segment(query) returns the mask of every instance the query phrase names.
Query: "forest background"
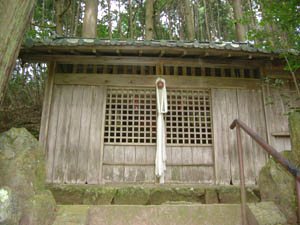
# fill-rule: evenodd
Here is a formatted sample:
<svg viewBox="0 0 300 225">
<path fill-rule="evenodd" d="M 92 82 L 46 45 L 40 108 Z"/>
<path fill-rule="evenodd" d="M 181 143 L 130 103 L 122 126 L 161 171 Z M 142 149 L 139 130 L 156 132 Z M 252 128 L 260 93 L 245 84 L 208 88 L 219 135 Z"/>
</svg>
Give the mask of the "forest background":
<svg viewBox="0 0 300 225">
<path fill-rule="evenodd" d="M 292 76 L 299 67 L 300 33 L 300 0 L 294 0 L 37 0 L 35 5 L 32 19 L 23 39 L 26 41 L 51 39 L 59 37 L 88 37 L 104 39 L 167 40 L 179 40 L 192 41 L 197 40 L 207 42 L 218 41 L 228 41 L 247 42 L 261 48 L 269 50 L 281 49 L 281 56 L 287 63 L 287 67 Z M 28 63 L 17 60 L 15 67 L 9 79 L 3 102 L 0 109 L 0 132 L 13 127 L 25 127 L 38 138 L 47 69 L 47 65 Z M 281 83 L 277 81 L 272 81 L 276 85 Z M 6 10 L 2 8 L 1 13 Z"/>
</svg>

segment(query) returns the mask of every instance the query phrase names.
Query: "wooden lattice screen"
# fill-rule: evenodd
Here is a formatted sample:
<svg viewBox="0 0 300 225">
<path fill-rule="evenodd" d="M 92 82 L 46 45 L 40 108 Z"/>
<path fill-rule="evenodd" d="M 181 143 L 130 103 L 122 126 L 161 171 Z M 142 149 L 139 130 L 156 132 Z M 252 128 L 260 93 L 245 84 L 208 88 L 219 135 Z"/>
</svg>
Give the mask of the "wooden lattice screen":
<svg viewBox="0 0 300 225">
<path fill-rule="evenodd" d="M 104 138 L 105 143 L 156 143 L 156 100 L 155 89 L 129 89 L 111 88 L 107 90 L 105 131 L 104 135 L 105 139 Z"/>
<path fill-rule="evenodd" d="M 122 143 L 123 144 L 156 144 L 156 98 L 155 89 L 131 89 L 109 88 L 107 92 L 104 141 L 110 144 Z M 195 145 L 212 145 L 212 140 L 211 107 L 210 94 L 209 90 L 185 90 L 171 89 L 167 91 L 168 97 L 169 111 L 165 116 L 167 136 L 167 144 L 172 145 L 172 144 Z"/>
<path fill-rule="evenodd" d="M 209 90 L 168 90 L 168 97 L 169 111 L 165 118 L 166 122 L 167 134 L 167 144 L 192 144 L 211 145 L 212 143 L 211 104 Z"/>
</svg>

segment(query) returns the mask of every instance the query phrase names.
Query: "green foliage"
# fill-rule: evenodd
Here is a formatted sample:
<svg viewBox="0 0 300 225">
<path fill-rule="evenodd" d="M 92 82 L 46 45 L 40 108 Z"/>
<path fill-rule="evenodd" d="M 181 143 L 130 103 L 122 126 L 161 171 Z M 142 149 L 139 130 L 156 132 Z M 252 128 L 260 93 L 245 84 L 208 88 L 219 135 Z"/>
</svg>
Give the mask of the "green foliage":
<svg viewBox="0 0 300 225">
<path fill-rule="evenodd" d="M 250 31 L 249 32 L 249 38 L 252 40 L 258 40 L 257 47 L 263 48 L 274 51 L 281 50 L 282 57 L 287 56 L 288 60 L 291 65 L 291 69 L 294 70 L 298 69 L 300 66 L 299 60 L 300 44 L 300 13 L 299 0 L 291 0 L 287 1 L 277 0 L 254 0 L 255 4 L 254 11 L 249 14 L 256 15 L 261 17 L 257 27 Z"/>
<path fill-rule="evenodd" d="M 287 62 L 285 69 L 290 72 L 294 80 L 294 85 L 300 87 L 296 80 L 295 73 L 300 67 L 300 13 L 299 0 L 291 0 L 287 1 L 277 0 L 254 0 L 254 5 L 253 10 L 245 17 L 247 18 L 255 16 L 259 20 L 257 26 L 248 32 L 249 40 L 255 41 L 257 47 L 276 52 L 279 52 L 281 56 Z M 265 83 L 268 87 L 280 89 L 281 94 L 281 100 L 291 111 L 298 109 L 292 107 L 291 100 L 286 96 L 285 91 L 281 91 L 282 86 L 284 85 L 284 81 L 280 79 L 270 79 L 266 78 Z M 266 100 L 267 104 L 272 104 L 274 100 L 269 95 Z M 245 20 L 248 24 L 252 22 Z"/>
<path fill-rule="evenodd" d="M 37 138 L 39 134 L 39 130 L 43 97 L 45 86 L 45 79 L 47 72 L 47 68 L 45 64 L 27 64 L 22 65 L 20 61 L 17 61 L 16 66 L 12 74 L 11 74 L 3 105 L 0 110 L 0 132 L 7 130 L 12 127 L 25 127 L 29 131 Z"/>
</svg>

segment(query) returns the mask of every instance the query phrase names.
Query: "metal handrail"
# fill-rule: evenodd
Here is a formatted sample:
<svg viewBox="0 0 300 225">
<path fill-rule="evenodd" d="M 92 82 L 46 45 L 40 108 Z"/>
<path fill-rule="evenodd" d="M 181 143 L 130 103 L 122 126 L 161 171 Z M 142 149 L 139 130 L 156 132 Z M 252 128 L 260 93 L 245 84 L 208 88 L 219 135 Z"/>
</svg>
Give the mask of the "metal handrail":
<svg viewBox="0 0 300 225">
<path fill-rule="evenodd" d="M 249 224 L 247 223 L 246 196 L 245 180 L 244 171 L 243 151 L 242 148 L 241 136 L 240 127 L 261 146 L 272 156 L 276 162 L 280 163 L 282 167 L 292 174 L 296 181 L 296 186 L 298 201 L 298 224 L 300 219 L 300 171 L 294 166 L 286 159 L 275 149 L 264 141 L 264 139 L 251 129 L 244 123 L 240 119 L 235 119 L 230 126 L 230 130 L 236 128 L 237 136 L 238 153 L 239 163 L 240 178 L 241 188 L 241 202 L 242 216 L 243 224 L 245 225 Z"/>
</svg>

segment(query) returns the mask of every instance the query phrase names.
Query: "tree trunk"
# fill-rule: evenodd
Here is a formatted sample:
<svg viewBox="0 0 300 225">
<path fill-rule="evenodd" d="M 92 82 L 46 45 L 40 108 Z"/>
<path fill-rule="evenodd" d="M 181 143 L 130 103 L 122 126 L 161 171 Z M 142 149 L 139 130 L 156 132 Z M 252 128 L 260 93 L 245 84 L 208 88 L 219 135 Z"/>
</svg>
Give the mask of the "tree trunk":
<svg viewBox="0 0 300 225">
<path fill-rule="evenodd" d="M 84 20 L 83 22 L 82 37 L 91 38 L 96 38 L 97 34 L 97 20 L 98 4 L 98 0 L 86 0 L 85 11 Z"/>
<path fill-rule="evenodd" d="M 154 11 L 153 0 L 146 0 L 146 27 L 145 40 L 152 40 L 153 38 L 153 17 Z"/>
<path fill-rule="evenodd" d="M 108 24 L 109 34 L 109 38 L 112 39 L 112 28 L 111 13 L 111 4 L 110 0 L 107 0 L 108 10 Z"/>
<path fill-rule="evenodd" d="M 132 8 L 132 0 L 129 0 L 129 23 L 128 23 L 129 25 L 129 29 L 130 39 L 133 39 L 133 23 Z"/>
<path fill-rule="evenodd" d="M 76 1 L 72 1 L 72 7 L 70 19 L 70 36 L 74 36 L 74 30 L 76 18 Z"/>
<path fill-rule="evenodd" d="M 210 26 L 211 40 L 214 41 L 215 41 L 217 36 L 216 31 L 216 26 L 214 16 L 214 14 L 211 3 L 209 0 L 207 3 L 209 7 L 210 21 Z"/>
<path fill-rule="evenodd" d="M 13 0 L 15 1 L 7 0 L 1 0 L 0 5 L 0 60 L 0 106 L 2 105 L 7 84 L 11 73 L 14 67 L 16 59 L 18 55 L 19 51 L 23 38 L 25 32 L 28 24 L 31 20 L 32 15 L 35 2 L 34 0 Z"/>
<path fill-rule="evenodd" d="M 64 2 L 64 0 L 55 0 L 55 8 L 56 24 L 56 34 L 59 36 L 63 36 L 63 21 L 62 17 Z"/>
<path fill-rule="evenodd" d="M 121 7 L 121 1 L 119 0 L 118 3 L 118 12 L 119 16 L 118 25 L 118 30 L 119 36 L 121 39 L 123 35 L 122 32 L 122 22 Z"/>
<path fill-rule="evenodd" d="M 78 26 L 79 22 L 80 12 L 81 4 L 81 0 L 79 0 L 76 13 L 76 18 L 74 30 L 73 36 L 76 37 L 77 35 Z"/>
<path fill-rule="evenodd" d="M 171 6 L 170 4 L 167 10 L 169 11 L 167 11 L 168 21 L 169 35 L 169 40 L 172 40 L 173 39 L 172 35 L 173 37 L 173 33 L 172 29 L 173 25 L 172 24 L 172 20 L 170 10 L 171 12 Z"/>
<path fill-rule="evenodd" d="M 221 23 L 220 16 L 220 8 L 222 8 L 221 1 L 219 0 L 217 2 L 217 31 L 218 35 L 217 35 L 219 39 L 222 39 L 222 36 L 220 24 Z M 223 39 L 224 41 L 224 36 Z"/>
<path fill-rule="evenodd" d="M 197 3 L 193 5 L 194 16 L 195 30 L 195 38 L 199 40 L 200 38 L 200 23 L 199 14 L 198 5 L 198 1 Z"/>
<path fill-rule="evenodd" d="M 236 37 L 238 42 L 245 42 L 246 40 L 246 31 L 244 25 L 241 24 L 242 14 L 242 5 L 241 0 L 232 0 L 233 11 L 234 13 L 235 25 Z"/>
<path fill-rule="evenodd" d="M 190 2 L 190 0 L 184 0 L 185 11 L 185 15 L 187 28 L 187 35 L 188 33 L 187 38 L 189 40 L 194 40 L 195 38 L 195 30 L 194 25 L 192 12 Z"/>
<path fill-rule="evenodd" d="M 206 30 L 207 36 L 209 41 L 211 41 L 211 36 L 209 26 L 207 13 L 206 0 L 203 0 L 204 9 L 205 19 Z"/>
<path fill-rule="evenodd" d="M 184 23 L 184 8 L 182 0 L 181 2 L 180 0 L 177 7 L 178 13 L 178 25 L 179 39 L 181 40 L 185 40 L 185 36 Z"/>
</svg>

